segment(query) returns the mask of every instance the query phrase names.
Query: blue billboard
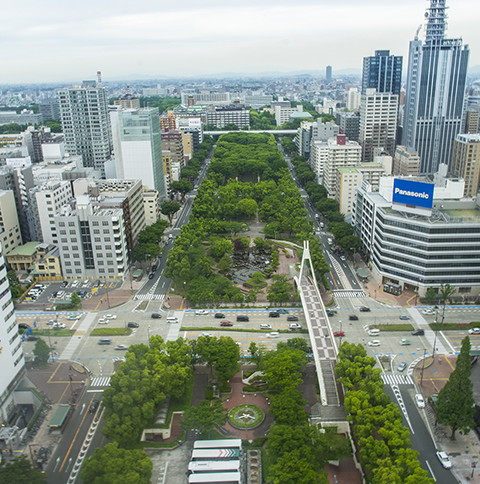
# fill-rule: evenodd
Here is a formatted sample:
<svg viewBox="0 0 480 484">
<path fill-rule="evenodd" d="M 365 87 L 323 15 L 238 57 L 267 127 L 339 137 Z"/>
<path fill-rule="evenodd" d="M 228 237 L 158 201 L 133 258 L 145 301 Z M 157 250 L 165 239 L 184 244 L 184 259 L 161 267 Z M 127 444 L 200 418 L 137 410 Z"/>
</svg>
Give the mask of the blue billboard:
<svg viewBox="0 0 480 484">
<path fill-rule="evenodd" d="M 433 203 L 434 183 L 425 183 L 402 179 L 394 179 L 393 192 L 393 203 L 400 203 L 413 206 L 417 206 L 427 208 L 432 208 Z"/>
</svg>

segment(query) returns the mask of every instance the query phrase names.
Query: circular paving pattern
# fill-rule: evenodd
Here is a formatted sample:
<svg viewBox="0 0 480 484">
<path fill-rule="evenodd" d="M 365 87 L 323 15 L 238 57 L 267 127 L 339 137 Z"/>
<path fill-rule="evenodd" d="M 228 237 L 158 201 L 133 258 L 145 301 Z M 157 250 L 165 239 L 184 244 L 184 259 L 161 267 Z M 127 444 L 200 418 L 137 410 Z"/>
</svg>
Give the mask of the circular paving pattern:
<svg viewBox="0 0 480 484">
<path fill-rule="evenodd" d="M 249 404 L 243 404 L 232 408 L 228 413 L 228 417 L 231 425 L 238 429 L 252 429 L 258 427 L 264 421 L 265 415 L 262 409 L 255 405 Z"/>
</svg>

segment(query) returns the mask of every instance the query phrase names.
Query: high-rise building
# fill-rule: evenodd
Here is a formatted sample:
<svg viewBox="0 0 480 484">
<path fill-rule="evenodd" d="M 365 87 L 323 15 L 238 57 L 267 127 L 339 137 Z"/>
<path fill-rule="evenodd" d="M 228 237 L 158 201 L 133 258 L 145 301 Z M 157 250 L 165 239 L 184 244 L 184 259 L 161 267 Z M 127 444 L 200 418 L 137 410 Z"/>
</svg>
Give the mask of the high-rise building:
<svg viewBox="0 0 480 484">
<path fill-rule="evenodd" d="M 108 112 L 108 101 L 106 89 L 101 84 L 94 81 L 83 81 L 82 85 L 58 90 L 58 95 L 62 125 L 65 138 L 65 148 L 70 155 L 82 155 L 84 166 L 99 169 L 104 175 L 104 163 L 110 159 L 113 147 L 110 119 Z"/>
<path fill-rule="evenodd" d="M 394 156 L 393 171 L 393 175 L 412 176 L 419 176 L 420 160 L 417 151 L 408 150 L 405 146 L 397 145 Z"/>
<path fill-rule="evenodd" d="M 376 50 L 374 56 L 364 57 L 363 61 L 362 84 L 362 89 L 361 93 L 365 94 L 367 89 L 374 88 L 378 92 L 388 92 L 399 95 L 401 88 L 402 62 L 402 56 L 390 55 L 390 50 Z"/>
<path fill-rule="evenodd" d="M 474 134 L 459 134 L 454 143 L 450 171 L 453 175 L 464 179 L 465 183 L 464 194 L 465 197 L 476 197 L 479 190 L 480 182 L 480 134 L 476 133 Z"/>
<path fill-rule="evenodd" d="M 117 178 L 124 180 L 141 179 L 143 184 L 150 189 L 157 190 L 162 201 L 166 196 L 166 186 L 164 177 L 162 155 L 162 137 L 160 127 L 158 108 L 143 108 L 139 109 L 117 110 L 110 113 L 112 127 Z"/>
<path fill-rule="evenodd" d="M 398 95 L 387 92 L 378 93 L 373 89 L 367 89 L 366 94 L 362 95 L 360 110 L 359 142 L 362 146 L 362 160 L 365 162 L 372 162 L 378 148 L 380 148 L 393 157 L 395 148 L 396 132 L 398 109 Z"/>
<path fill-rule="evenodd" d="M 336 113 L 336 123 L 339 127 L 340 131 L 347 137 L 349 141 L 354 141 L 358 142 L 359 136 L 359 132 L 360 118 L 358 113 L 346 112 L 340 112 L 342 111 Z"/>
<path fill-rule="evenodd" d="M 453 141 L 461 129 L 463 116 L 466 78 L 469 53 L 468 45 L 462 48 L 462 39 L 445 39 L 446 21 L 446 0 L 430 0 L 430 5 L 425 15 L 427 20 L 425 41 L 419 40 L 418 35 L 410 43 L 402 141 L 403 146 L 417 150 L 421 160 L 420 174 L 431 174 L 437 171 L 439 164 L 450 164 Z"/>
<path fill-rule="evenodd" d="M 326 82 L 329 83 L 332 81 L 332 66 L 328 65 L 326 68 Z"/>
</svg>

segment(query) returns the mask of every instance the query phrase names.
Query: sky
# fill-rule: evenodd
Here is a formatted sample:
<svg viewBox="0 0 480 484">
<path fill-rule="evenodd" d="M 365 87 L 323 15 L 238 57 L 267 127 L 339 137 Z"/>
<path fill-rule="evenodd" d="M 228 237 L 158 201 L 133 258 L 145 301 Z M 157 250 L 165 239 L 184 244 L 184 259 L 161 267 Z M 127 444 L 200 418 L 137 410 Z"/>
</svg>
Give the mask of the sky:
<svg viewBox="0 0 480 484">
<path fill-rule="evenodd" d="M 201 0 L 183 0 L 179 1 L 151 0 L 132 1 L 118 0 L 84 0 L 77 2 L 62 0 L 45 0 L 41 2 L 9 2 L 2 6 L 0 37 L 0 84 L 16 83 L 79 82 L 84 79 L 94 79 L 97 71 L 101 71 L 104 80 L 210 76 L 225 73 L 251 74 L 319 71 L 324 74 L 326 65 L 332 65 L 333 71 L 352 68 L 361 71 L 363 57 L 373 55 L 375 50 L 390 50 L 392 54 L 404 56 L 404 69 L 407 64 L 409 41 L 413 39 L 417 28 L 424 23 L 424 13 L 429 4 L 428 0 L 345 0 L 335 2 L 331 0 Z M 480 65 L 480 2 L 476 0 L 447 0 L 448 25 L 447 37 L 463 39 L 470 47 L 470 67 Z"/>
</svg>

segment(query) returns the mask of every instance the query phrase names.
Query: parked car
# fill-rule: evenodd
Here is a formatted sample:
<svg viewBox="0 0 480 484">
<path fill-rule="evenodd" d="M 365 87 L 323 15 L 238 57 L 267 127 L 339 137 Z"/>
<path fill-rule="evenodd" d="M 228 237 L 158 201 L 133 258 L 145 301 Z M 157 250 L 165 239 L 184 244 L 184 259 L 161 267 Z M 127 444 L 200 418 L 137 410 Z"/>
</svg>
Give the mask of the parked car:
<svg viewBox="0 0 480 484">
<path fill-rule="evenodd" d="M 411 332 L 411 334 L 416 336 L 419 335 L 424 335 L 424 330 L 422 329 L 416 329 Z"/>
<path fill-rule="evenodd" d="M 65 288 L 68 286 L 68 281 L 63 281 L 62 283 L 62 287 Z"/>
<path fill-rule="evenodd" d="M 224 317 L 226 316 L 222 313 L 217 313 L 219 312 L 215 313 L 214 317 L 218 319 L 226 318 Z"/>
<path fill-rule="evenodd" d="M 472 335 L 480 334 L 480 328 L 473 328 L 468 330 L 468 333 Z"/>
<path fill-rule="evenodd" d="M 128 349 L 128 345 L 123 344 L 120 344 L 116 345 L 114 349 L 117 350 L 124 350 Z"/>
<path fill-rule="evenodd" d="M 292 315 L 288 315 L 290 316 L 287 316 L 287 321 L 297 321 L 299 320 L 297 316 Z"/>
<path fill-rule="evenodd" d="M 139 324 L 135 322 L 128 322 L 127 325 L 127 327 L 132 328 L 138 328 L 139 326 Z"/>
<path fill-rule="evenodd" d="M 270 311 L 269 313 L 269 317 L 272 318 L 277 318 L 281 315 L 276 311 Z"/>
<path fill-rule="evenodd" d="M 359 319 L 357 315 L 349 315 L 349 320 L 352 320 L 357 321 Z"/>
<path fill-rule="evenodd" d="M 397 370 L 397 371 L 402 372 L 407 368 L 407 364 L 406 362 L 402 362 L 398 365 Z"/>
<path fill-rule="evenodd" d="M 155 312 L 151 314 L 151 318 L 155 319 L 159 319 L 163 317 L 162 316 L 160 313 L 156 312 Z"/>
<path fill-rule="evenodd" d="M 448 469 L 452 468 L 452 464 L 446 452 L 441 451 L 437 451 L 436 453 L 437 457 L 444 468 Z"/>
<path fill-rule="evenodd" d="M 337 331 L 332 334 L 336 337 L 343 337 L 345 336 L 345 332 L 343 331 Z"/>
<path fill-rule="evenodd" d="M 340 257 L 341 261 L 346 261 L 346 257 L 343 255 L 341 256 Z"/>
<path fill-rule="evenodd" d="M 220 326 L 229 327 L 229 326 L 233 326 L 233 323 L 227 320 L 223 320 L 225 321 L 221 321 Z"/>
<path fill-rule="evenodd" d="M 377 347 L 375 346 L 380 346 L 380 341 L 378 340 L 371 340 L 368 342 L 368 346 Z"/>
<path fill-rule="evenodd" d="M 200 310 L 196 310 L 195 313 L 197 315 L 208 315 L 209 313 L 209 311 L 204 309 L 198 309 Z"/>
<path fill-rule="evenodd" d="M 400 315 L 399 319 L 402 320 L 408 320 L 411 318 L 407 315 Z"/>
<path fill-rule="evenodd" d="M 425 408 L 425 401 L 422 395 L 418 393 L 416 394 L 415 395 L 415 399 L 418 407 L 421 408 Z"/>
<path fill-rule="evenodd" d="M 363 306 L 358 309 L 362 312 L 369 312 L 372 310 L 369 307 Z"/>
</svg>

